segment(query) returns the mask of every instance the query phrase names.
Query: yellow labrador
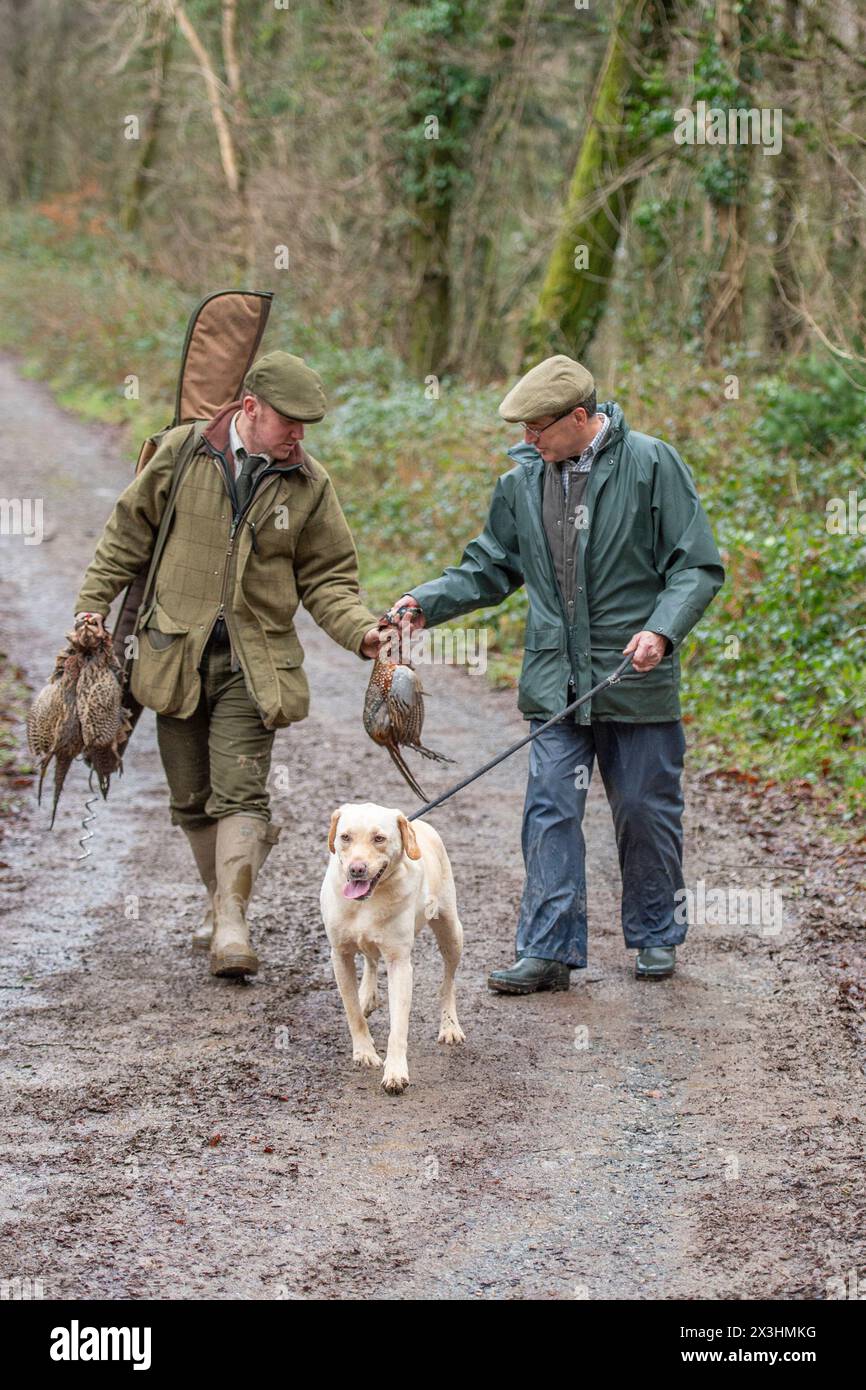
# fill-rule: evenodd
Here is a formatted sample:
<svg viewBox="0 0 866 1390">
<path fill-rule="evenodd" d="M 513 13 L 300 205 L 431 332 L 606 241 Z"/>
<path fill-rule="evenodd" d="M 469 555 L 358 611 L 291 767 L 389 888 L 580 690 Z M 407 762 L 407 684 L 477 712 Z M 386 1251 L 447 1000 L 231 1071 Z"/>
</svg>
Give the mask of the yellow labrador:
<svg viewBox="0 0 866 1390">
<path fill-rule="evenodd" d="M 463 933 L 457 910 L 453 875 L 445 848 L 436 830 L 421 819 L 410 824 L 403 813 L 370 803 L 343 805 L 332 814 L 328 844 L 332 855 L 321 890 L 321 908 L 335 975 L 351 1031 L 354 1063 L 366 1066 L 381 1066 L 366 1019 L 379 1003 L 377 974 L 379 957 L 385 958 L 388 980 L 390 1028 L 382 1085 L 396 1095 L 408 1086 L 407 1045 L 413 974 L 411 952 L 416 935 L 429 920 L 445 965 L 440 995 L 441 1015 L 438 1042 L 461 1043 L 465 1040 L 457 1018 L 454 980 L 462 952 Z M 358 952 L 365 957 L 359 993 L 355 961 Z"/>
</svg>

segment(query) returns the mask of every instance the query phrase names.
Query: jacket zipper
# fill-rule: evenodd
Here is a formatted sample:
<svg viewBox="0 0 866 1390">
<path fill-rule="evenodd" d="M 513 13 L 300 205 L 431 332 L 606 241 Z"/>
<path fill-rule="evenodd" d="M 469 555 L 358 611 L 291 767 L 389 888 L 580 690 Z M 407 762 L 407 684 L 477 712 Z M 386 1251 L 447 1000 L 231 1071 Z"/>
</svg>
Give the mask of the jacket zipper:
<svg viewBox="0 0 866 1390">
<path fill-rule="evenodd" d="M 541 544 L 548 561 L 550 575 L 553 581 L 553 591 L 562 616 L 564 629 L 566 636 L 566 650 L 569 668 L 569 685 L 574 681 L 574 689 L 577 693 L 573 652 L 572 619 L 569 618 L 564 597 L 561 591 L 551 548 L 544 525 L 542 500 L 544 476 L 544 467 L 543 463 L 537 478 L 533 480 L 531 474 L 526 489 L 535 524 L 540 535 Z M 567 502 L 563 509 L 567 515 Z M 575 573 L 575 586 L 577 582 L 577 573 Z"/>
<path fill-rule="evenodd" d="M 543 487 L 544 470 L 542 464 L 542 468 L 536 479 L 531 479 L 526 489 L 535 523 L 548 564 L 550 575 L 553 581 L 553 588 L 562 616 L 566 632 L 570 634 L 570 627 L 563 598 L 560 589 L 553 556 L 544 526 L 542 505 L 538 493 Z"/>
<path fill-rule="evenodd" d="M 229 639 L 232 672 L 240 668 L 240 653 L 235 645 L 230 626 L 226 618 L 225 603 L 230 563 L 233 554 L 235 538 L 239 527 L 256 497 L 261 482 L 265 477 L 292 471 L 301 466 L 297 464 L 286 470 L 267 468 L 260 473 L 244 508 L 233 519 L 230 531 L 228 547 L 226 551 L 218 611 L 212 623 L 205 640 L 203 651 L 206 647 L 217 621 L 222 619 Z M 229 491 L 226 474 L 228 465 L 225 455 L 208 443 L 208 447 L 212 450 L 212 455 L 219 458 L 223 466 L 223 478 L 230 501 L 234 507 L 234 499 Z M 258 552 L 254 526 L 251 522 L 254 549 Z"/>
<path fill-rule="evenodd" d="M 589 542 L 589 527 L 586 527 L 585 534 L 578 537 L 578 550 L 577 563 L 575 567 L 574 582 L 576 587 L 582 565 L 588 601 L 588 583 L 586 573 L 586 561 Z M 614 444 L 614 428 L 612 420 L 607 435 L 593 458 L 592 468 L 597 470 L 599 460 Z M 578 694 L 578 686 L 575 674 L 574 663 L 571 656 L 573 649 L 572 631 L 569 623 L 567 628 L 570 662 L 574 692 Z M 591 468 L 580 504 L 587 505 L 587 498 L 592 486 L 593 473 Z M 591 662 L 591 647 L 589 627 L 587 622 L 587 640 L 589 645 L 586 655 Z M 591 720 L 591 704 L 582 711 L 589 723 Z M 592 499 L 594 504 L 598 496 L 599 488 Z M 577 588 L 575 588 L 575 608 L 577 604 Z M 604 486 L 605 478 L 600 486 Z"/>
<path fill-rule="evenodd" d="M 232 672 L 236 670 L 239 664 L 230 626 L 226 620 L 225 613 L 225 602 L 229 571 L 231 560 L 233 554 L 236 529 L 236 523 L 233 522 L 230 532 L 229 543 L 226 551 L 218 611 L 211 627 L 211 633 L 218 620 L 223 620 L 229 639 Z"/>
</svg>

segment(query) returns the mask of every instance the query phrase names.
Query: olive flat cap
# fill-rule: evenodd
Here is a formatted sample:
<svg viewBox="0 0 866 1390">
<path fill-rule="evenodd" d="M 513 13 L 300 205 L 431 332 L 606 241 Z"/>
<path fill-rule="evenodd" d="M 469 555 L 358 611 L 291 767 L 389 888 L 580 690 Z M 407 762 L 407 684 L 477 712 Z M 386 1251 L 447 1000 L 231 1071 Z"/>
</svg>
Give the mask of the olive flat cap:
<svg viewBox="0 0 866 1390">
<path fill-rule="evenodd" d="M 505 421 L 514 422 L 535 420 L 549 415 L 560 416 L 586 399 L 595 389 L 594 379 L 587 369 L 576 361 L 564 355 L 556 355 L 544 360 L 523 376 L 505 397 L 499 407 L 499 413 Z"/>
<path fill-rule="evenodd" d="M 264 400 L 283 416 L 303 422 L 320 421 L 326 413 L 327 402 L 321 378 L 301 358 L 276 349 L 259 358 L 250 368 L 244 380 L 244 389 Z"/>
</svg>

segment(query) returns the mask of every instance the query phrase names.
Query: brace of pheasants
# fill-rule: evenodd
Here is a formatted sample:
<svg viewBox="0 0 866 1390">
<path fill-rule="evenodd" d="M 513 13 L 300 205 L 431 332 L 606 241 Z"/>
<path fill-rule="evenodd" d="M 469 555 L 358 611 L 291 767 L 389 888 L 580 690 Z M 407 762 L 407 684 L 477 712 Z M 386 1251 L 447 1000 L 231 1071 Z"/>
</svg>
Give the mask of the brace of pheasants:
<svg viewBox="0 0 866 1390">
<path fill-rule="evenodd" d="M 121 752 L 131 728 L 128 714 L 121 702 L 120 666 L 112 650 L 111 640 L 96 621 L 85 617 L 77 621 L 74 630 L 67 634 L 68 646 L 58 654 L 51 679 L 35 698 L 27 719 L 27 732 L 31 755 L 40 761 L 38 796 L 40 805 L 44 778 L 53 757 L 55 761 L 54 788 L 51 823 L 53 827 L 58 802 L 69 767 L 80 754 L 96 776 L 103 798 L 107 797 L 111 774 L 122 772 Z"/>
<path fill-rule="evenodd" d="M 405 653 L 401 652 L 405 659 L 396 662 L 387 654 L 389 643 L 383 643 L 380 654 L 375 660 L 365 696 L 363 718 L 364 730 L 373 741 L 387 750 L 396 767 L 415 794 L 424 802 L 428 800 L 401 755 L 400 746 L 405 747 L 429 759 L 445 763 L 455 761 L 421 745 L 421 739 L 424 717 L 424 691 L 419 677 Z M 390 615 L 385 615 L 378 623 L 380 629 L 397 627 Z M 396 617 L 400 620 L 404 610 L 398 610 Z"/>
</svg>

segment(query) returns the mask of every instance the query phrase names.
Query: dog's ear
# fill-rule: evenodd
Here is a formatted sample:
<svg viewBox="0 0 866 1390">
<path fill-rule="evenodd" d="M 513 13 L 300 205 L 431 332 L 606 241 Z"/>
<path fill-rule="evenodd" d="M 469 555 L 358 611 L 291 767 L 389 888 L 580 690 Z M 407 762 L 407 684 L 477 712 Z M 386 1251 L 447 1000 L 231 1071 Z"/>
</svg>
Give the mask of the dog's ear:
<svg viewBox="0 0 866 1390">
<path fill-rule="evenodd" d="M 335 853 L 335 841 L 337 826 L 342 809 L 342 806 L 333 812 L 330 823 L 328 842 L 329 850 L 331 854 Z"/>
<path fill-rule="evenodd" d="M 404 851 L 410 859 L 417 860 L 421 858 L 421 853 L 413 828 L 403 813 L 398 813 L 397 822 L 400 832 Z"/>
</svg>

